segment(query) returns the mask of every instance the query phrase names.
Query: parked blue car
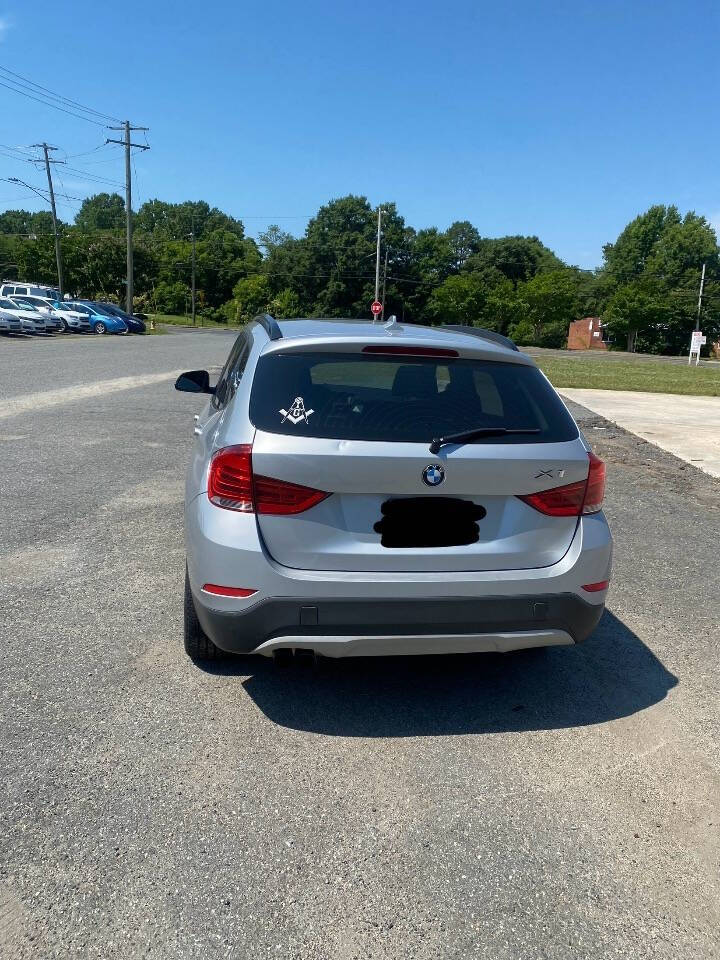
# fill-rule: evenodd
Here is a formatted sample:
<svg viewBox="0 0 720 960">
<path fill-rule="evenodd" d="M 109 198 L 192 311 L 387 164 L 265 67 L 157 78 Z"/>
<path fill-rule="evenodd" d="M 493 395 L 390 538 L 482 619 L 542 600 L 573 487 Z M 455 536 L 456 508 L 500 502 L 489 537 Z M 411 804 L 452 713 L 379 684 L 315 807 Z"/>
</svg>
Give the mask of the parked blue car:
<svg viewBox="0 0 720 960">
<path fill-rule="evenodd" d="M 128 327 L 122 319 L 114 316 L 100 305 L 89 301 L 80 300 L 76 301 L 66 301 L 72 309 L 87 315 L 90 323 L 90 329 L 97 334 L 111 333 L 116 334 L 128 334 Z"/>
<path fill-rule="evenodd" d="M 144 322 L 139 318 L 126 312 L 115 304 L 102 301 L 96 304 L 107 312 L 123 320 L 128 328 L 129 333 L 142 334 L 146 332 L 146 327 Z"/>
</svg>

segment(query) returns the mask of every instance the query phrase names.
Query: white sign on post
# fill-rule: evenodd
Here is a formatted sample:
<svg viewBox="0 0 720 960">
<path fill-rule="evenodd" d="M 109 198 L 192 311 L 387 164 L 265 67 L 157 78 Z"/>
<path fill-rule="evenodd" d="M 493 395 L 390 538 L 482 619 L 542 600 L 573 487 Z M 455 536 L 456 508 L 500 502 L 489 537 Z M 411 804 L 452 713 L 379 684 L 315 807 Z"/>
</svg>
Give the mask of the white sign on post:
<svg viewBox="0 0 720 960">
<path fill-rule="evenodd" d="M 690 351 L 688 363 L 690 365 L 692 361 L 693 355 L 695 355 L 695 365 L 698 366 L 701 348 L 707 341 L 707 337 L 703 335 L 701 331 L 696 330 L 692 332 L 691 337 Z"/>
</svg>

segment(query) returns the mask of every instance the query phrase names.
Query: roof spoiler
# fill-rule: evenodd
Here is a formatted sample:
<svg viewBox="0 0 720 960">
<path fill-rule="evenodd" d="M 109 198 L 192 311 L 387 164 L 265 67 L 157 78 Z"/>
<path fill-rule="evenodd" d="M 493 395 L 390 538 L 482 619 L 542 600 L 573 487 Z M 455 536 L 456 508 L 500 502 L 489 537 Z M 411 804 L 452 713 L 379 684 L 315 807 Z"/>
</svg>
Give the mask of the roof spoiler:
<svg viewBox="0 0 720 960">
<path fill-rule="evenodd" d="M 451 324 L 442 324 L 441 328 L 452 330 L 493 342 L 518 352 L 518 347 L 512 339 L 496 332 L 480 327 Z"/>
<path fill-rule="evenodd" d="M 257 316 L 253 319 L 262 326 L 268 334 L 271 341 L 284 338 L 282 332 L 276 319 L 269 314 L 265 313 Z"/>
</svg>

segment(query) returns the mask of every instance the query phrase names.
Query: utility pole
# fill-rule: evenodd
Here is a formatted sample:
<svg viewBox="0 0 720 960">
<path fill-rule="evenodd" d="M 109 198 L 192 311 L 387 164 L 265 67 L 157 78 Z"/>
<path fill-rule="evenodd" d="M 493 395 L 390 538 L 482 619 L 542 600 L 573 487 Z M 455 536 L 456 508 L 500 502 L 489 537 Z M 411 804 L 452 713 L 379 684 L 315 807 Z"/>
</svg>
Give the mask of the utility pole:
<svg viewBox="0 0 720 960">
<path fill-rule="evenodd" d="M 699 293 L 695 330 L 700 330 L 700 326 L 702 302 L 706 270 L 706 264 L 703 262 L 701 277 Z"/>
<path fill-rule="evenodd" d="M 383 280 L 382 291 L 382 299 L 381 301 L 382 305 L 381 320 L 384 320 L 385 308 L 386 284 L 387 275 L 388 259 L 388 249 L 386 245 L 384 264 Z"/>
<path fill-rule="evenodd" d="M 132 200 L 131 177 L 131 148 L 146 150 L 150 147 L 145 144 L 136 144 L 131 142 L 131 131 L 148 131 L 148 127 L 132 126 L 129 121 L 125 121 L 121 126 L 108 128 L 114 130 L 124 130 L 124 140 L 106 138 L 106 143 L 116 143 L 125 146 L 126 198 L 126 232 L 127 254 L 126 305 L 126 310 L 131 316 L 133 313 L 134 274 L 132 234 Z"/>
<path fill-rule="evenodd" d="M 380 261 L 381 231 L 381 227 L 383 210 L 380 206 L 378 209 L 377 233 L 376 254 L 375 290 L 374 300 L 378 302 L 379 296 L 379 283 Z M 375 317 L 373 314 L 373 322 L 375 322 Z"/>
<path fill-rule="evenodd" d="M 45 167 L 47 176 L 54 235 L 55 250 L 57 267 L 58 285 L 61 300 L 64 295 L 64 285 L 61 250 L 57 219 L 55 199 L 50 164 L 63 161 L 51 160 L 49 156 L 49 152 L 59 149 L 44 142 L 32 146 L 43 150 Z"/>
<path fill-rule="evenodd" d="M 191 292 L 192 325 L 196 326 L 196 242 L 194 226 L 194 215 L 192 221 L 191 242 L 192 240 L 192 269 Z"/>
</svg>

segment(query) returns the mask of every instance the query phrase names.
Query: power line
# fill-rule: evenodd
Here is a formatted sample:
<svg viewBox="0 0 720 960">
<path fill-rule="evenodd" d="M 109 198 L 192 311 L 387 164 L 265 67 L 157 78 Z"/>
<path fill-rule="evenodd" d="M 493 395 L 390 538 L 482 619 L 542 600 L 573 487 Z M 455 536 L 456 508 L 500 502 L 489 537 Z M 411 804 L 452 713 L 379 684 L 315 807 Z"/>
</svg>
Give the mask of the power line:
<svg viewBox="0 0 720 960">
<path fill-rule="evenodd" d="M 91 155 L 99 150 L 103 149 L 106 144 L 104 142 L 90 150 L 82 152 L 77 154 L 71 155 L 66 155 L 66 160 L 73 159 L 80 157 Z"/>
<path fill-rule="evenodd" d="M 19 153 L 23 155 L 23 157 L 30 157 L 33 155 L 29 153 L 28 154 L 27 150 L 16 146 L 8 145 L 0 143 L 0 148 L 8 150 Z"/>
<path fill-rule="evenodd" d="M 41 91 L 47 97 L 65 104 L 79 109 L 84 112 L 91 114 L 104 119 L 116 122 L 120 122 L 117 118 L 86 106 L 78 101 L 63 96 L 55 93 L 48 88 L 43 86 L 4 67 L 0 66 L 0 72 L 16 79 L 9 81 L 32 91 Z"/>
<path fill-rule="evenodd" d="M 80 119 L 86 120 L 104 129 L 105 124 L 69 110 L 67 110 L 51 102 L 32 95 L 14 87 L 0 81 L 0 86 L 29 98 L 46 106 L 52 107 L 64 113 Z"/>
<path fill-rule="evenodd" d="M 95 182 L 104 183 L 120 187 L 124 186 L 121 182 L 92 173 L 79 168 L 76 168 L 66 165 L 66 170 L 73 173 L 84 176 L 89 180 Z"/>
</svg>

